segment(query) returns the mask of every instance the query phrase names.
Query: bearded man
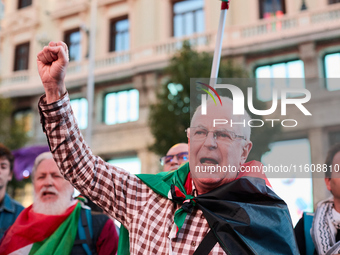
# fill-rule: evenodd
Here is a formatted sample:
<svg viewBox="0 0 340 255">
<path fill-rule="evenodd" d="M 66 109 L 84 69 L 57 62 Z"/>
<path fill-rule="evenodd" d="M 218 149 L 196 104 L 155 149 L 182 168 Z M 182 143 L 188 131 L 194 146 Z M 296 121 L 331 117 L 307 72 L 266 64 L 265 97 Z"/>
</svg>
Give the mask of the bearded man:
<svg viewBox="0 0 340 255">
<path fill-rule="evenodd" d="M 62 176 L 50 152 L 46 152 L 39 155 L 36 159 L 31 175 L 34 188 L 34 203 L 23 211 L 1 241 L 0 247 L 0 254 L 34 254 L 38 252 L 40 254 L 116 254 L 118 243 L 118 236 L 113 221 L 107 216 L 103 214 L 91 215 L 91 211 L 87 208 L 78 200 L 72 197 L 74 189 Z"/>
</svg>

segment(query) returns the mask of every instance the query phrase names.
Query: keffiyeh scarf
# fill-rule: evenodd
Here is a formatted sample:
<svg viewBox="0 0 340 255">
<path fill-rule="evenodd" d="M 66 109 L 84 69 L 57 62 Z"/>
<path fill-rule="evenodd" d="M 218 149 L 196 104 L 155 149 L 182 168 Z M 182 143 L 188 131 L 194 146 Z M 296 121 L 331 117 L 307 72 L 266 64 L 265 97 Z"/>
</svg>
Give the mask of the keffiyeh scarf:
<svg viewBox="0 0 340 255">
<path fill-rule="evenodd" d="M 332 198 L 319 202 L 316 210 L 311 231 L 311 235 L 316 249 L 317 253 L 323 255 L 340 254 L 340 241 L 336 242 L 336 237 L 337 232 L 340 228 L 340 213 L 336 212 L 334 208 L 334 202 Z"/>
</svg>

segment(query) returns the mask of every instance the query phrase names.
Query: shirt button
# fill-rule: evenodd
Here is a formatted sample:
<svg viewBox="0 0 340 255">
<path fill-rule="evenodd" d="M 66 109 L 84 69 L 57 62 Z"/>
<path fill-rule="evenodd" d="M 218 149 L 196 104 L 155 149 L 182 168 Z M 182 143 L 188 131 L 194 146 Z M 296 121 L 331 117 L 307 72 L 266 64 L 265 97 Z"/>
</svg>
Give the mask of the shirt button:
<svg viewBox="0 0 340 255">
<path fill-rule="evenodd" d="M 192 241 L 191 245 L 194 246 L 196 246 L 196 242 L 194 241 Z"/>
</svg>

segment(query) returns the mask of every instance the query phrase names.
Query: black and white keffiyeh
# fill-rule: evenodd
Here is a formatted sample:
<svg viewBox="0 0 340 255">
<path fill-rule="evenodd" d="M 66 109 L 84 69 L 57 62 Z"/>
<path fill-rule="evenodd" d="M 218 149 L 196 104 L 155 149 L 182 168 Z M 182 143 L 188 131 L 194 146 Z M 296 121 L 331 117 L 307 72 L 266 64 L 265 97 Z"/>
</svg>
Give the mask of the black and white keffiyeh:
<svg viewBox="0 0 340 255">
<path fill-rule="evenodd" d="M 317 254 L 323 255 L 340 254 L 340 241 L 336 242 L 336 236 L 337 232 L 340 228 L 340 214 L 334 208 L 334 203 L 333 198 L 329 198 L 329 199 L 321 201 L 318 205 L 315 214 L 311 231 L 311 235 L 317 252 Z"/>
</svg>

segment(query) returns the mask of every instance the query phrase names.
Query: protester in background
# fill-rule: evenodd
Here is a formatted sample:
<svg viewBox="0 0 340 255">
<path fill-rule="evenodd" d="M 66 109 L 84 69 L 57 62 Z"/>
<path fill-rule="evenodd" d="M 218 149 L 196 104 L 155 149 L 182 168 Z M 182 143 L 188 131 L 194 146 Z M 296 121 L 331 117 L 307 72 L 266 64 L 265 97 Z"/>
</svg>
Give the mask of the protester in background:
<svg viewBox="0 0 340 255">
<path fill-rule="evenodd" d="M 331 197 L 318 203 L 313 222 L 311 234 L 317 254 L 339 254 L 340 248 L 340 143 L 338 143 L 329 150 L 325 163 L 327 166 L 327 171 L 325 175 L 325 181 L 327 189 L 332 193 Z"/>
<path fill-rule="evenodd" d="M 14 157 L 10 151 L 7 147 L 0 143 L 0 239 L 2 238 L 5 232 L 14 222 L 20 213 L 24 208 L 24 207 L 14 200 L 10 198 L 10 197 L 6 192 L 8 182 L 12 180 L 13 176 L 13 169 Z"/>
<path fill-rule="evenodd" d="M 34 188 L 34 203 L 23 211 L 1 241 L 0 247 L 0 254 L 33 254 L 37 252 L 40 254 L 51 254 L 50 250 L 55 254 L 116 254 L 118 243 L 118 236 L 113 221 L 107 216 L 103 214 L 99 214 L 91 215 L 91 211 L 88 207 L 84 207 L 80 201 L 72 198 L 73 190 L 73 186 L 63 178 L 50 152 L 41 153 L 36 159 L 32 172 L 32 181 Z"/>
<path fill-rule="evenodd" d="M 188 161 L 188 144 L 186 143 L 178 143 L 173 146 L 168 150 L 167 154 L 160 159 L 161 164 L 163 167 L 163 171 L 165 172 L 175 170 L 179 168 L 181 164 L 182 164 Z"/>
</svg>

